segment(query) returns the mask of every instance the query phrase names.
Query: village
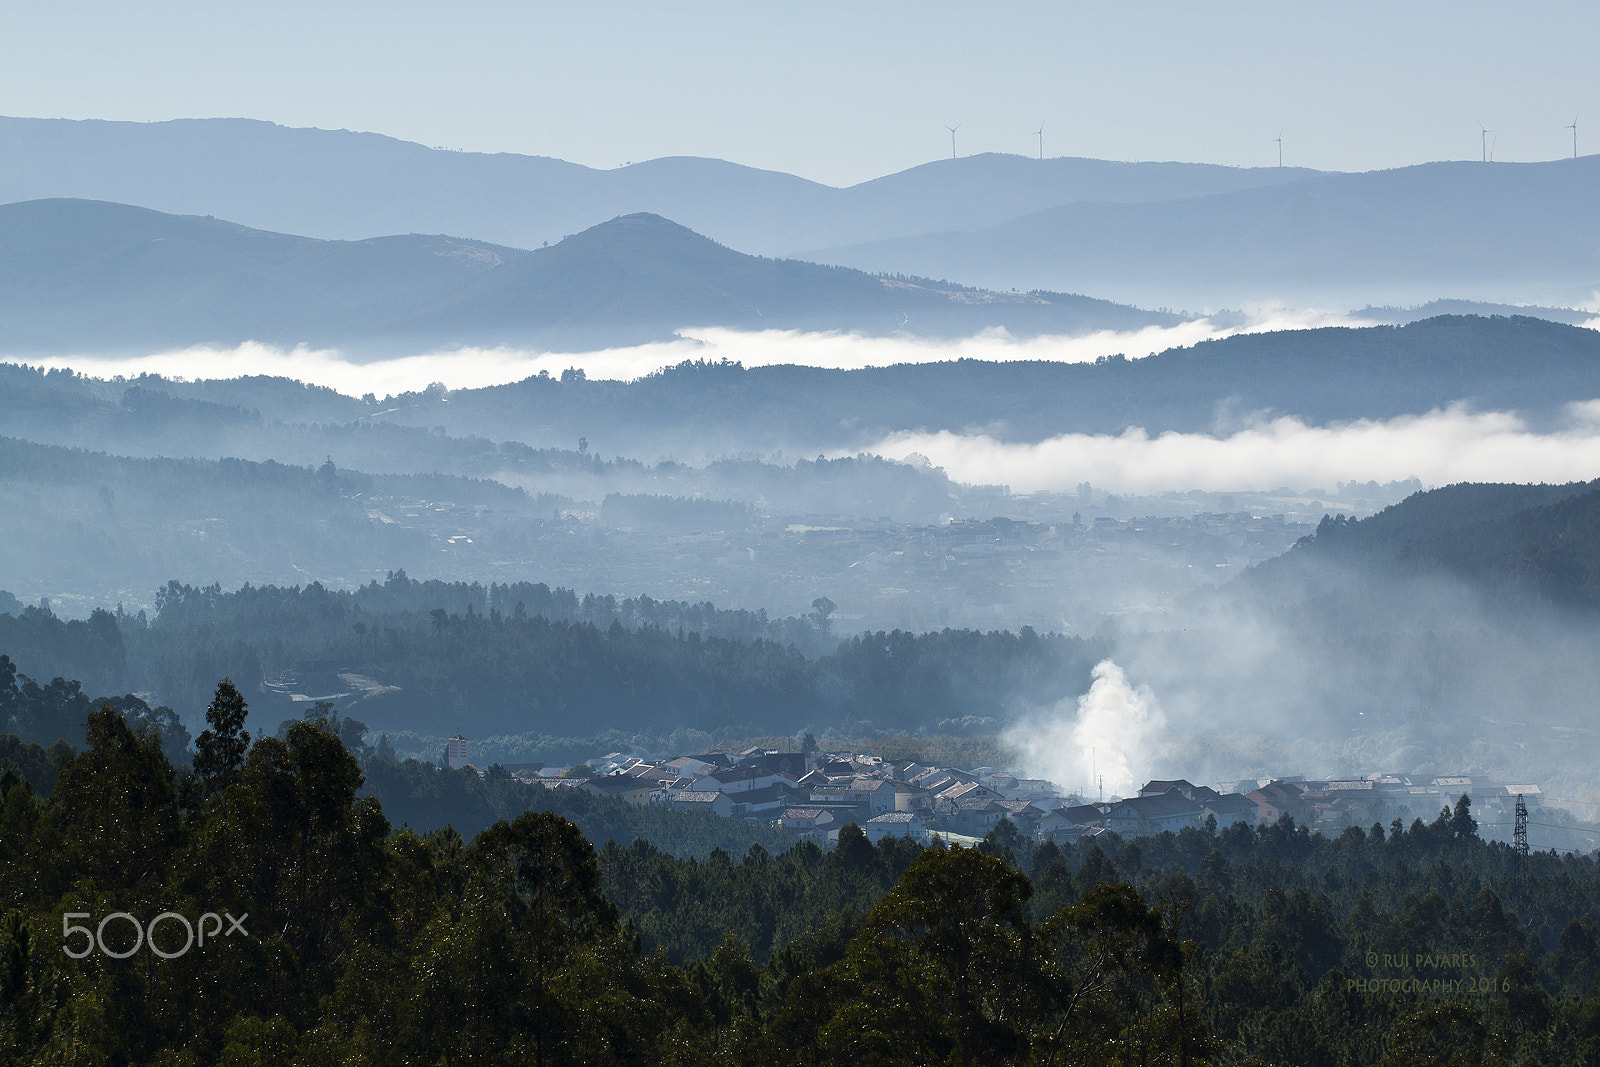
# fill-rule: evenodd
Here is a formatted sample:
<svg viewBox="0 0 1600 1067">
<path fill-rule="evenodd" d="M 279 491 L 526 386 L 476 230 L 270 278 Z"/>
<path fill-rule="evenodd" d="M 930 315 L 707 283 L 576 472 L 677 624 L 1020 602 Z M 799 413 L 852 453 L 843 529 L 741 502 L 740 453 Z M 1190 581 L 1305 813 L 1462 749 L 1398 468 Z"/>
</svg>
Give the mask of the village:
<svg viewBox="0 0 1600 1067">
<path fill-rule="evenodd" d="M 737 753 L 707 752 L 654 762 L 616 752 L 570 768 L 519 765 L 503 768 L 517 778 L 551 789 L 580 789 L 626 801 L 753 822 L 775 823 L 825 847 L 836 841 L 843 826 L 857 824 L 873 843 L 890 836 L 971 843 L 1007 819 L 1024 837 L 1067 843 L 1108 833 L 1129 837 L 1193 828 L 1273 825 L 1288 816 L 1297 825 L 1328 831 L 1431 819 L 1465 795 L 1488 835 L 1509 836 L 1510 818 L 1519 797 L 1529 807 L 1541 805 L 1543 791 L 1533 783 L 1500 784 L 1483 775 L 1374 775 L 1344 779 L 1309 779 L 1297 776 L 1200 786 L 1183 779 L 1149 781 L 1134 796 L 1092 800 L 1064 791 L 1048 780 L 1024 778 L 989 768 L 963 769 L 866 754 L 826 753 L 808 747 L 801 752 L 754 748 Z M 468 739 L 452 737 L 446 756 L 451 769 L 471 769 Z M 1505 822 L 1505 835 L 1494 833 Z"/>
</svg>

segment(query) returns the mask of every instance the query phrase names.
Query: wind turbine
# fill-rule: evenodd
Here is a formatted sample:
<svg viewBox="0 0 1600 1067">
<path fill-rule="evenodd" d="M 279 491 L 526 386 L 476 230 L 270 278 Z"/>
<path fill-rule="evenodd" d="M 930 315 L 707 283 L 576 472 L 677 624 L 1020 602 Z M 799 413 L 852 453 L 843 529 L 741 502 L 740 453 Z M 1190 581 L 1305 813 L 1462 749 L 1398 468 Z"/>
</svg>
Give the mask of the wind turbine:
<svg viewBox="0 0 1600 1067">
<path fill-rule="evenodd" d="M 1273 140 L 1276 142 L 1278 150 L 1278 167 L 1281 169 L 1283 165 L 1282 150 L 1282 132 L 1280 129 L 1280 134 Z"/>
<path fill-rule="evenodd" d="M 1490 132 L 1479 120 L 1480 130 L 1480 140 L 1481 156 L 1482 162 L 1488 162 L 1489 158 L 1487 137 Z"/>
<path fill-rule="evenodd" d="M 1577 137 L 1577 115 L 1572 122 L 1565 127 L 1571 129 L 1573 134 L 1574 159 L 1578 158 Z"/>
<path fill-rule="evenodd" d="M 944 127 L 951 133 L 952 153 L 952 159 L 957 158 L 956 153 L 956 143 L 955 132 L 961 127 L 962 123 L 959 123 L 954 126 L 948 126 Z"/>
<path fill-rule="evenodd" d="M 1043 159 L 1042 137 L 1043 131 L 1043 126 L 1042 123 L 1039 129 L 1032 132 L 1038 137 L 1039 153 L 1039 160 Z"/>
</svg>

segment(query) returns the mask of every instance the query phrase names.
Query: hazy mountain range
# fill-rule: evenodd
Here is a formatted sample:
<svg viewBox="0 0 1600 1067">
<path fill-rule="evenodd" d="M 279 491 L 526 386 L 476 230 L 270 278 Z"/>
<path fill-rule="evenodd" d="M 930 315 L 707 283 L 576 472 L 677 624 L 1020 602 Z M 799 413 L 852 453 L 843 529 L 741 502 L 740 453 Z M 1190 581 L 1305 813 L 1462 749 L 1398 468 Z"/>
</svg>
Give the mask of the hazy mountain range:
<svg viewBox="0 0 1600 1067">
<path fill-rule="evenodd" d="M 699 326 L 851 331 L 868 334 L 968 335 L 997 325 L 1023 335 L 1174 324 L 1178 317 L 1065 294 L 984 292 L 915 279 L 875 277 L 855 270 L 744 255 L 653 214 L 615 218 L 547 248 L 528 251 L 447 237 L 395 236 L 359 241 L 322 240 L 249 229 L 234 223 L 94 201 L 51 199 L 0 206 L 0 346 L 14 353 L 254 341 L 370 348 L 400 342 L 414 346 L 529 344 L 591 348 L 669 338 L 676 329 Z"/>
<path fill-rule="evenodd" d="M 1249 298 L 1353 307 L 1365 302 L 1417 303 L 1445 295 L 1491 300 L 1578 302 L 1592 299 L 1600 281 L 1600 156 L 1533 164 L 1437 163 L 1366 174 L 1321 174 L 1274 186 L 1141 204 L 1086 202 L 1062 205 L 986 227 L 811 250 L 807 258 L 871 269 L 892 269 L 959 278 L 972 284 L 1063 288 L 1136 302 L 1213 308 Z"/>
<path fill-rule="evenodd" d="M 107 200 L 185 214 L 210 214 L 256 227 L 324 238 L 361 239 L 388 233 L 445 233 L 527 248 L 538 247 L 617 216 L 641 212 L 660 214 L 729 246 L 760 255 L 790 256 L 809 248 L 991 225 L 1030 212 L 1078 201 L 1159 201 L 1282 183 L 1313 172 L 1174 163 L 1135 164 L 1068 158 L 1039 161 L 1019 156 L 986 155 L 939 161 L 844 189 L 713 159 L 674 156 L 603 171 L 547 157 L 444 151 L 375 134 L 288 128 L 250 119 L 210 119 L 147 123 L 0 118 L 0 202 L 55 197 Z"/>
<path fill-rule="evenodd" d="M 439 233 L 512 247 L 537 248 L 621 215 L 655 213 L 746 253 L 798 258 L 1004 289 L 1070 291 L 1150 306 L 1208 308 L 1280 301 L 1337 307 L 1420 303 L 1440 297 L 1572 305 L 1592 299 L 1600 279 L 1600 157 L 1527 164 L 1438 163 L 1363 174 L 993 155 L 942 160 L 842 189 L 716 160 L 676 156 L 603 171 L 542 157 L 451 152 L 370 134 L 288 128 L 231 118 L 149 123 L 0 118 L 0 202 L 63 197 L 111 201 L 325 239 L 364 240 L 382 234 Z"/>
</svg>

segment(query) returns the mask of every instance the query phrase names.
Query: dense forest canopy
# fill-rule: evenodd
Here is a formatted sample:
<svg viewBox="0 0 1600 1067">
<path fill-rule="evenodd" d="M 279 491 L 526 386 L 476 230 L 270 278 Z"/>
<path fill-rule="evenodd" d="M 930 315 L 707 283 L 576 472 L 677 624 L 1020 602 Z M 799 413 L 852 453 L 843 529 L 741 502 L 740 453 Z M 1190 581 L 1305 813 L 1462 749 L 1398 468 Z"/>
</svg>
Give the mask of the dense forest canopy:
<svg viewBox="0 0 1600 1067">
<path fill-rule="evenodd" d="M 1326 518 L 1301 548 L 1311 560 L 1364 561 L 1381 572 L 1418 574 L 1435 568 L 1510 596 L 1532 596 L 1590 612 L 1600 608 L 1600 482 L 1560 485 L 1458 485 L 1422 493 L 1366 519 Z M 1293 572 L 1298 556 L 1268 570 Z"/>
<path fill-rule="evenodd" d="M 775 621 L 761 612 L 720 610 L 711 605 L 579 594 L 542 585 L 422 582 L 400 573 L 355 589 L 247 587 L 230 592 L 171 583 L 161 592 L 154 617 L 97 612 L 84 622 L 61 620 L 42 607 L 0 617 L 0 648 L 12 650 L 20 672 L 30 677 L 82 677 L 94 692 L 146 692 L 195 723 L 218 674 L 233 678 L 259 708 L 282 719 L 293 704 L 263 687 L 286 679 L 351 688 L 350 676 L 373 681 L 339 702 L 375 730 L 452 734 L 568 734 L 576 721 L 595 734 L 610 730 L 664 737 L 680 727 L 753 736 L 792 734 L 810 724 L 848 728 L 935 732 L 947 720 L 998 719 L 1019 703 L 1047 703 L 1083 689 L 1099 651 L 1093 641 L 1048 634 L 954 630 L 834 635 L 825 600 L 808 615 Z M 33 725 L 25 735 L 46 745 L 62 737 L 76 742 L 81 724 L 54 717 Z"/>
<path fill-rule="evenodd" d="M 156 736 L 109 708 L 91 713 L 84 747 L 47 757 L 2 748 L 0 842 L 0 1062 L 37 1063 L 72 1055 L 102 1063 L 500 1063 L 510 1054 L 543 1064 L 751 1063 L 1252 1064 L 1600 1064 L 1600 870 L 1594 856 L 1536 854 L 1523 861 L 1506 844 L 1483 842 L 1465 797 L 1432 821 L 1349 829 L 1331 840 L 1281 819 L 1276 825 L 1036 846 L 1003 821 L 976 849 L 927 847 L 891 838 L 875 847 L 852 825 L 829 853 L 810 844 L 679 859 L 641 838 L 593 847 L 574 824 L 551 812 L 511 812 L 477 834 L 396 832 L 384 804 L 361 793 L 365 774 L 328 717 L 289 722 L 280 736 L 243 737 L 227 684 L 217 688 L 194 771 L 174 769 Z"/>
</svg>

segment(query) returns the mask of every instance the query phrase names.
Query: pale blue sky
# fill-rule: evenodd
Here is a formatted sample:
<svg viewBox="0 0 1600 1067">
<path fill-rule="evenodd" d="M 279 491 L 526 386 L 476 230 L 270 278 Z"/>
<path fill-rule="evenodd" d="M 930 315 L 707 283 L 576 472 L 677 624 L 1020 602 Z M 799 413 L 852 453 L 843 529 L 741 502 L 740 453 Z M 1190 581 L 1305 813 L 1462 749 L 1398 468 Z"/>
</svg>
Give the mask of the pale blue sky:
<svg viewBox="0 0 1600 1067">
<path fill-rule="evenodd" d="M 1581 152 L 1600 150 L 1600 3 L 1385 3 L 1012 2 L 695 3 L 319 2 L 0 0 L 0 115 L 143 120 L 240 115 L 292 125 L 368 130 L 444 147 L 550 155 L 603 168 L 673 153 L 713 156 L 845 185 L 949 154 L 948 124 L 960 123 L 958 151 L 1036 152 L 1033 131 L 1043 122 L 1046 154 L 1271 165 L 1282 128 L 1285 163 L 1349 171 L 1479 155 L 1478 121 L 1492 128 L 1497 160 L 1536 160 L 1571 154 L 1575 113 Z"/>
</svg>

